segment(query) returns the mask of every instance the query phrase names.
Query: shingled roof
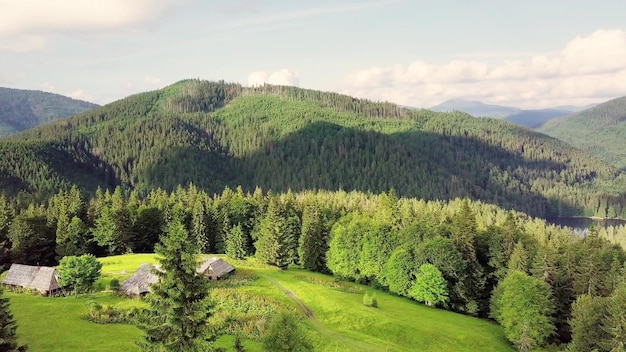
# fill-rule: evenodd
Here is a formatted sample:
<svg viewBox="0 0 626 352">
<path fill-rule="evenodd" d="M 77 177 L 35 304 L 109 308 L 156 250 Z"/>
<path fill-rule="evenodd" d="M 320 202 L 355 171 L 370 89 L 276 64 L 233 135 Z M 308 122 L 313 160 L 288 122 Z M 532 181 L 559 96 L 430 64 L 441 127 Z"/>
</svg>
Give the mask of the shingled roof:
<svg viewBox="0 0 626 352">
<path fill-rule="evenodd" d="M 34 266 L 19 264 L 12 264 L 7 274 L 2 283 L 6 285 L 19 287 L 36 290 L 43 294 L 51 294 L 60 289 L 61 288 L 58 282 L 59 273 L 54 267 Z"/>
<path fill-rule="evenodd" d="M 206 278 L 216 279 L 235 270 L 235 268 L 221 258 L 214 257 L 204 260 L 200 265 L 197 270 L 198 273 L 203 274 Z"/>
<path fill-rule="evenodd" d="M 143 263 L 131 277 L 124 281 L 120 287 L 121 291 L 129 295 L 141 295 L 150 292 L 150 286 L 154 283 L 158 282 L 159 278 L 153 271 L 153 267 L 154 268 L 159 271 L 160 267 L 156 265 L 145 263 Z"/>
</svg>

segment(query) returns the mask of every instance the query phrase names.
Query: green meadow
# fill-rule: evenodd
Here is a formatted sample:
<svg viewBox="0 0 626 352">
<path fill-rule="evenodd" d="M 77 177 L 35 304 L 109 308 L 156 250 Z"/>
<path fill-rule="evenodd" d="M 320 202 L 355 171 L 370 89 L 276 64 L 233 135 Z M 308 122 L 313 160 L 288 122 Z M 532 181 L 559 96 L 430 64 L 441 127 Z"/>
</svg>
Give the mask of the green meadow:
<svg viewBox="0 0 626 352">
<path fill-rule="evenodd" d="M 246 297 L 262 297 L 300 314 L 309 338 L 317 351 L 512 351 L 500 327 L 495 323 L 425 306 L 410 300 L 392 295 L 353 283 L 337 281 L 332 277 L 295 268 L 283 271 L 256 263 L 253 259 L 239 261 L 227 259 L 241 272 L 229 279 L 236 283 L 225 289 L 220 282 L 214 290 L 236 290 Z M 103 305 L 109 305 L 122 309 L 143 304 L 141 300 L 120 297 L 110 292 L 103 291 L 86 295 L 48 298 L 25 293 L 4 292 L 10 298 L 12 311 L 18 323 L 18 335 L 21 343 L 27 343 L 30 351 L 131 351 L 138 350 L 135 344 L 142 337 L 142 332 L 131 324 L 97 324 L 82 318 L 87 310 L 87 303 L 94 300 Z M 99 286 L 106 288 L 111 279 L 117 278 L 121 281 L 129 276 L 144 262 L 156 262 L 155 256 L 150 254 L 135 254 L 102 258 L 103 268 Z M 364 292 L 375 293 L 378 300 L 378 308 L 365 307 L 362 303 Z M 234 336 L 224 335 L 215 344 L 232 351 Z M 244 343 L 247 351 L 262 351 L 261 343 L 245 338 Z"/>
</svg>

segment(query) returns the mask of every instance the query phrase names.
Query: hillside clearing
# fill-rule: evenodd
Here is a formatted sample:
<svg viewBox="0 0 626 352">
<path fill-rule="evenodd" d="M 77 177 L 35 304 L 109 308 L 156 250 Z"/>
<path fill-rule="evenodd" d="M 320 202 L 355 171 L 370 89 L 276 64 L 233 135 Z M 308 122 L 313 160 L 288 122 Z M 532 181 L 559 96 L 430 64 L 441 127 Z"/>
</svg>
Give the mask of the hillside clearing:
<svg viewBox="0 0 626 352">
<path fill-rule="evenodd" d="M 347 282 L 338 282 L 332 277 L 295 268 L 281 271 L 261 265 L 252 259 L 245 261 L 231 261 L 237 269 L 249 269 L 259 276 L 248 284 L 238 286 L 237 290 L 274 299 L 301 311 L 309 335 L 317 351 L 512 351 L 499 326 L 487 321 L 425 306 L 403 298 L 376 291 L 380 308 L 370 308 L 362 305 L 363 293 L 374 291 L 369 287 Z M 128 307 L 139 305 L 141 301 L 118 297 L 103 292 L 75 297 L 61 297 L 51 298 L 8 292 L 14 314 L 18 323 L 18 334 L 21 342 L 29 344 L 29 351 L 132 351 L 137 349 L 135 344 L 141 337 L 141 331 L 130 324 L 95 324 L 82 318 L 88 302 L 95 299 L 101 304 Z M 129 276 L 143 262 L 157 262 L 154 255 L 134 255 L 129 255 L 101 258 L 103 277 L 108 278 Z M 231 348 L 233 336 L 225 336 L 218 341 L 218 345 Z M 261 350 L 260 343 L 246 340 L 247 351 Z"/>
</svg>

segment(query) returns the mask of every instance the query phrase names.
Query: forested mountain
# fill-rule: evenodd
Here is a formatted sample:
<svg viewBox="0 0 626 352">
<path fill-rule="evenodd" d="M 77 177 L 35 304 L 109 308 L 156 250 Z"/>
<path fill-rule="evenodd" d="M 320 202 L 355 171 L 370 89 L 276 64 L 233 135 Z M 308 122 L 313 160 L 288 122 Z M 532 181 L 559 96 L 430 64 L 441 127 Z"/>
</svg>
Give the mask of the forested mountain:
<svg viewBox="0 0 626 352">
<path fill-rule="evenodd" d="M 519 108 L 513 107 L 488 104 L 478 101 L 470 101 L 462 99 L 451 99 L 430 108 L 430 110 L 441 112 L 445 112 L 462 111 L 477 117 L 489 117 L 502 119 L 522 111 Z"/>
<path fill-rule="evenodd" d="M 524 126 L 531 128 L 537 128 L 549 121 L 556 118 L 563 117 L 571 115 L 574 112 L 569 110 L 553 109 L 543 109 L 539 110 L 522 110 L 516 113 L 510 115 L 505 118 L 505 120 Z"/>
<path fill-rule="evenodd" d="M 46 196 L 74 184 L 92 192 L 99 186 L 109 188 L 120 185 L 143 194 L 158 187 L 168 190 L 191 183 L 209 192 L 218 192 L 226 186 L 242 186 L 246 191 L 258 186 L 275 191 L 318 189 L 383 192 L 393 188 L 401 195 L 430 199 L 449 199 L 469 197 L 538 216 L 576 215 L 623 216 L 626 211 L 626 176 L 613 167 L 560 141 L 505 121 L 473 117 L 463 113 L 439 113 L 426 110 L 408 110 L 389 103 L 375 103 L 342 95 L 289 87 L 271 86 L 244 88 L 236 84 L 187 80 L 160 90 L 136 95 L 84 113 L 4 139 L 0 144 L 0 187 L 7 193 L 27 192 Z"/>
<path fill-rule="evenodd" d="M 21 131 L 59 119 L 66 117 L 97 107 L 98 105 L 56 94 L 39 91 L 4 88 L 0 87 L 0 137 L 15 133 Z"/>
<path fill-rule="evenodd" d="M 622 97 L 611 100 L 562 119 L 551 121 L 537 129 L 542 132 L 560 139 L 601 158 L 619 168 L 626 170 L 626 97 Z"/>
</svg>

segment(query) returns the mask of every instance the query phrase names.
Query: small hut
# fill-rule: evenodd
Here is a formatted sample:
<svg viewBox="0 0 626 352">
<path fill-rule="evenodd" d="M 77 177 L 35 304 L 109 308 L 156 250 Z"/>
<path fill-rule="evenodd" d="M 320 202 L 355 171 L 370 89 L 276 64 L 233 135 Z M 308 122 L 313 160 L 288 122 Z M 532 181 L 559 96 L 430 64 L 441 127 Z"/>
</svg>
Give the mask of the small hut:
<svg viewBox="0 0 626 352">
<path fill-rule="evenodd" d="M 124 281 L 120 287 L 120 291 L 130 296 L 139 296 L 147 294 L 151 291 L 150 286 L 154 283 L 158 282 L 159 278 L 155 273 L 153 269 L 160 270 L 159 266 L 147 263 L 143 263 L 131 277 Z"/>
<path fill-rule="evenodd" d="M 6 276 L 2 282 L 5 285 L 12 287 L 17 287 L 34 290 L 44 295 L 48 296 L 53 295 L 62 290 L 62 289 L 58 281 L 59 277 L 59 272 L 54 267 L 34 266 L 19 264 L 12 264 Z"/>
<path fill-rule="evenodd" d="M 212 280 L 215 281 L 224 276 L 234 271 L 236 269 L 221 258 L 213 257 L 204 260 L 196 271 L 208 280 Z"/>
</svg>

